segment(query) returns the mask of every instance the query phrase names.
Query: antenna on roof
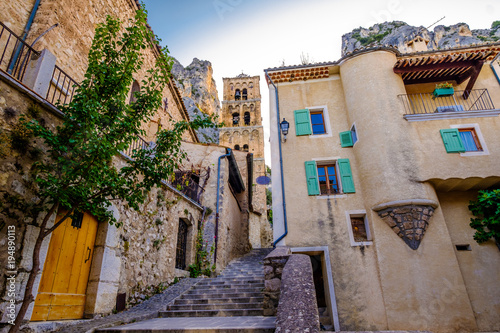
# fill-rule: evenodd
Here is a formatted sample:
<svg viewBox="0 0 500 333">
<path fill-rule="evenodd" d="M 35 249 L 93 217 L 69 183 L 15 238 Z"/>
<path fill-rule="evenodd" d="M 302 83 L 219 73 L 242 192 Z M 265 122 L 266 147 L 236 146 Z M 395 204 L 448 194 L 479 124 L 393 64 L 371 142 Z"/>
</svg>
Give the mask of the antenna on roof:
<svg viewBox="0 0 500 333">
<path fill-rule="evenodd" d="M 426 27 L 426 29 L 428 29 L 434 25 L 441 21 L 446 17 L 444 15 L 442 18 L 430 25 L 431 26 Z"/>
</svg>

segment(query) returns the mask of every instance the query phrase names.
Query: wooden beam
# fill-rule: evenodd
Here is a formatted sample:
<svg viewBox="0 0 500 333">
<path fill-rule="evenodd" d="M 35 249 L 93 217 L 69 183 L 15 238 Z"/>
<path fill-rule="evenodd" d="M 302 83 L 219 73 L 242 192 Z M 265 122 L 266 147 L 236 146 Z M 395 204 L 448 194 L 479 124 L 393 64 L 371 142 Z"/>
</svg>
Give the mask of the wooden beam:
<svg viewBox="0 0 500 333">
<path fill-rule="evenodd" d="M 456 76 L 440 76 L 436 77 L 430 77 L 418 79 L 414 79 L 404 80 L 404 84 L 410 85 L 412 84 L 429 83 L 433 83 L 443 81 L 457 81 L 458 77 Z"/>
<path fill-rule="evenodd" d="M 481 61 L 477 61 L 476 65 L 474 67 L 470 78 L 466 88 L 463 95 L 464 99 L 467 100 L 474 85 L 479 75 L 483 65 L 484 61 L 480 60 Z"/>
<path fill-rule="evenodd" d="M 415 72 L 431 70 L 436 70 L 453 68 L 466 67 L 471 67 L 476 65 L 477 61 L 458 61 L 454 62 L 447 62 L 417 66 L 406 67 L 400 68 L 393 68 L 394 73 L 398 74 L 402 74 L 411 72 Z"/>
</svg>

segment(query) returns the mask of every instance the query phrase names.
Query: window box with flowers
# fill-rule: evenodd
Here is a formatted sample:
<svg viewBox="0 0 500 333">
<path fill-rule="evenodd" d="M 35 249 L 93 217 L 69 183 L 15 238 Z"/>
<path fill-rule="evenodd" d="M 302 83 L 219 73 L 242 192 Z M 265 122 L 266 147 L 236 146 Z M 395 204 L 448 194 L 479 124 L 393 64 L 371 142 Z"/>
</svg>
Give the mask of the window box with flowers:
<svg viewBox="0 0 500 333">
<path fill-rule="evenodd" d="M 435 89 L 433 92 L 434 97 L 450 96 L 454 94 L 454 89 L 452 84 L 447 82 L 443 83 L 437 84 Z"/>
</svg>

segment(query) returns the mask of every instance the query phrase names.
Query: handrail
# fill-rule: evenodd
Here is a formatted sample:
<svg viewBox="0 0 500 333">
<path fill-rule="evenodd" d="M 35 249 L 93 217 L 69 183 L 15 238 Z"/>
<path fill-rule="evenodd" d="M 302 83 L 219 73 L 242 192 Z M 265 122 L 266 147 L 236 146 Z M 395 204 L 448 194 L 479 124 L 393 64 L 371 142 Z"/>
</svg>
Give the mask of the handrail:
<svg viewBox="0 0 500 333">
<path fill-rule="evenodd" d="M 0 68 L 19 81 L 22 82 L 29 62 L 32 58 L 40 56 L 40 52 L 36 51 L 28 44 L 18 36 L 2 22 L 0 22 L 0 54 L 1 52 L 0 61 Z"/>
<path fill-rule="evenodd" d="M 475 89 L 468 91 L 455 90 L 451 95 L 435 97 L 433 93 L 425 93 L 403 94 L 397 96 L 402 102 L 405 111 L 405 115 L 420 114 L 426 114 L 448 112 L 465 112 L 472 111 L 491 110 L 495 109 L 493 102 L 487 89 Z M 467 97 L 463 97 L 465 92 Z"/>
</svg>

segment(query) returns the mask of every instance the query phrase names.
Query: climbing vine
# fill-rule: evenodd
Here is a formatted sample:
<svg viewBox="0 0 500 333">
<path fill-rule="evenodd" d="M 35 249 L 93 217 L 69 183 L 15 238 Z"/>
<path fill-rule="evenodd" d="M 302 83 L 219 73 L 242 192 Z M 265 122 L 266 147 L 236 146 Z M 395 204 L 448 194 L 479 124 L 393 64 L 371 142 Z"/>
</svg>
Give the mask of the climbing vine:
<svg viewBox="0 0 500 333">
<path fill-rule="evenodd" d="M 195 263 L 188 266 L 188 269 L 190 273 L 190 277 L 195 278 L 201 275 L 210 276 L 214 272 L 216 267 L 214 263 L 213 265 L 211 259 L 212 258 L 215 250 L 215 243 L 214 241 L 208 250 L 208 242 L 204 242 L 203 235 L 203 229 L 204 223 L 201 223 L 200 227 L 197 234 L 195 247 L 196 249 L 196 254 Z"/>
<path fill-rule="evenodd" d="M 483 243 L 493 238 L 500 251 L 500 189 L 495 189 L 493 190 L 478 191 L 478 196 L 476 201 L 470 201 L 469 209 L 475 217 L 471 219 L 470 226 L 476 231 L 473 237 L 479 243 Z"/>
</svg>

